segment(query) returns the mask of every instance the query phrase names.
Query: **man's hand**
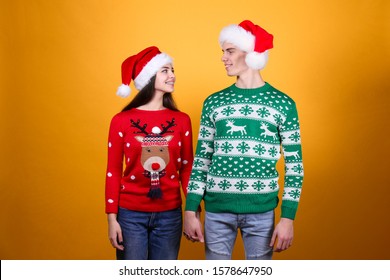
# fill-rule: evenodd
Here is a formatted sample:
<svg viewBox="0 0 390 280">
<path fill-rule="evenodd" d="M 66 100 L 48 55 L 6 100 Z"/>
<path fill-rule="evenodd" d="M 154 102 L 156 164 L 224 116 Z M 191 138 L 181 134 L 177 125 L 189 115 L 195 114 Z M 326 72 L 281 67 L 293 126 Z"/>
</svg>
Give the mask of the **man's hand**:
<svg viewBox="0 0 390 280">
<path fill-rule="evenodd" d="M 293 236 L 293 220 L 285 218 L 281 218 L 279 222 L 276 226 L 273 233 L 270 245 L 272 247 L 274 247 L 274 252 L 280 252 L 285 250 L 292 246 Z M 277 241 L 275 247 L 275 241 Z"/>
<path fill-rule="evenodd" d="M 184 216 L 184 226 L 183 233 L 186 238 L 191 241 L 196 242 L 204 242 L 204 239 L 202 231 L 202 225 L 200 220 L 200 216 L 199 212 L 187 211 L 185 211 Z"/>
</svg>

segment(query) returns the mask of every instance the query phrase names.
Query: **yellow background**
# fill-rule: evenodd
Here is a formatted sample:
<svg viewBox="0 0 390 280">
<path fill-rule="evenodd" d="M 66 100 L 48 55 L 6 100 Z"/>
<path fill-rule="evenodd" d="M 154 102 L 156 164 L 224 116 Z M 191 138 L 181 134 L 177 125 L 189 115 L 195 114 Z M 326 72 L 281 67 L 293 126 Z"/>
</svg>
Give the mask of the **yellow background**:
<svg viewBox="0 0 390 280">
<path fill-rule="evenodd" d="M 295 245 L 285 252 L 275 255 L 275 259 L 390 259 L 389 232 L 390 228 L 389 139 L 388 115 L 390 82 L 390 2 L 386 0 L 322 1 L 245 1 L 170 1 L 81 0 L 53 1 L 1 0 L 0 15 L 1 70 L 0 75 L 1 87 L 0 238 L 0 259 L 114 259 L 114 251 L 108 242 L 106 219 L 104 212 L 104 188 L 108 126 L 112 116 L 130 101 L 116 97 L 115 92 L 120 83 L 120 65 L 125 58 L 150 45 L 156 45 L 174 58 L 177 81 L 174 95 L 181 110 L 186 112 L 192 117 L 195 145 L 202 102 L 208 95 L 233 83 L 235 79 L 227 77 L 220 59 L 221 51 L 217 41 L 220 29 L 228 24 L 250 19 L 275 35 L 269 62 L 262 74 L 265 80 L 292 97 L 297 102 L 301 123 L 305 172 L 304 187 L 295 225 Z M 203 246 L 182 240 L 180 259 L 204 259 Z M 234 259 L 243 259 L 242 243 L 238 239 Z"/>
</svg>

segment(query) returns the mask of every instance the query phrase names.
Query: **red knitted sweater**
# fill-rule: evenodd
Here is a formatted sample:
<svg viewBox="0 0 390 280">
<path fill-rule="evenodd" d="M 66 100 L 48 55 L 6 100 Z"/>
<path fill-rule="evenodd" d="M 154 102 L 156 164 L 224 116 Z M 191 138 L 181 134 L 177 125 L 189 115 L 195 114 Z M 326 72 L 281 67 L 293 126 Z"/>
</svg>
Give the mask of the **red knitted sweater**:
<svg viewBox="0 0 390 280">
<path fill-rule="evenodd" d="M 188 183 L 193 161 L 192 131 L 190 118 L 187 114 L 167 109 L 156 111 L 148 111 L 136 109 L 132 109 L 117 114 L 112 118 L 109 131 L 105 197 L 106 205 L 106 213 L 117 213 L 119 207 L 137 211 L 150 212 L 156 212 L 170 210 L 182 205 L 180 186 L 186 196 Z M 148 195 L 152 189 L 160 191 L 161 197 L 151 199 Z"/>
</svg>

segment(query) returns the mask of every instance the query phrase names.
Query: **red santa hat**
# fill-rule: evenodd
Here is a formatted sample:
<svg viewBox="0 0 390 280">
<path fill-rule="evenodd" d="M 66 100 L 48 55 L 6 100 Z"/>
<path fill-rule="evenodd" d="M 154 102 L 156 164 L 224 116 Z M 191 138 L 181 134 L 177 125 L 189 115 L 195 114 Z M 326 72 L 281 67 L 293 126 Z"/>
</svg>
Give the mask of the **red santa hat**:
<svg viewBox="0 0 390 280">
<path fill-rule="evenodd" d="M 225 41 L 233 44 L 241 50 L 247 53 L 245 60 L 248 66 L 253 69 L 259 70 L 264 68 L 267 62 L 268 58 L 268 50 L 273 48 L 273 35 L 269 33 L 259 26 L 254 24 L 250 20 L 245 20 L 238 25 L 233 24 L 226 27 L 222 29 L 220 33 L 219 40 L 221 47 Z"/>
<path fill-rule="evenodd" d="M 163 53 L 155 46 L 151 46 L 143 50 L 137 54 L 129 57 L 122 63 L 121 72 L 122 70 L 122 84 L 117 91 L 117 95 L 123 97 L 129 97 L 131 90 L 129 86 L 132 79 L 136 89 L 140 90 L 148 84 L 150 80 L 158 71 L 162 67 L 166 64 L 172 63 L 172 59 L 167 54 Z"/>
</svg>

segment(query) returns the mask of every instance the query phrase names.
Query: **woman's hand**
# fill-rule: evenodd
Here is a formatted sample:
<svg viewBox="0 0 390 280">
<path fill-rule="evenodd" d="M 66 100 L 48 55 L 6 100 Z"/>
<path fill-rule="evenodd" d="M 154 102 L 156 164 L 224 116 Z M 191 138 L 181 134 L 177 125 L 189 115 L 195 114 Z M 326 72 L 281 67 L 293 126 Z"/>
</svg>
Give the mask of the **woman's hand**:
<svg viewBox="0 0 390 280">
<path fill-rule="evenodd" d="M 107 216 L 108 220 L 108 233 L 110 242 L 113 247 L 120 250 L 124 250 L 124 246 L 122 245 L 123 241 L 122 233 L 121 228 L 117 220 L 117 215 L 113 213 L 109 213 Z"/>
</svg>

